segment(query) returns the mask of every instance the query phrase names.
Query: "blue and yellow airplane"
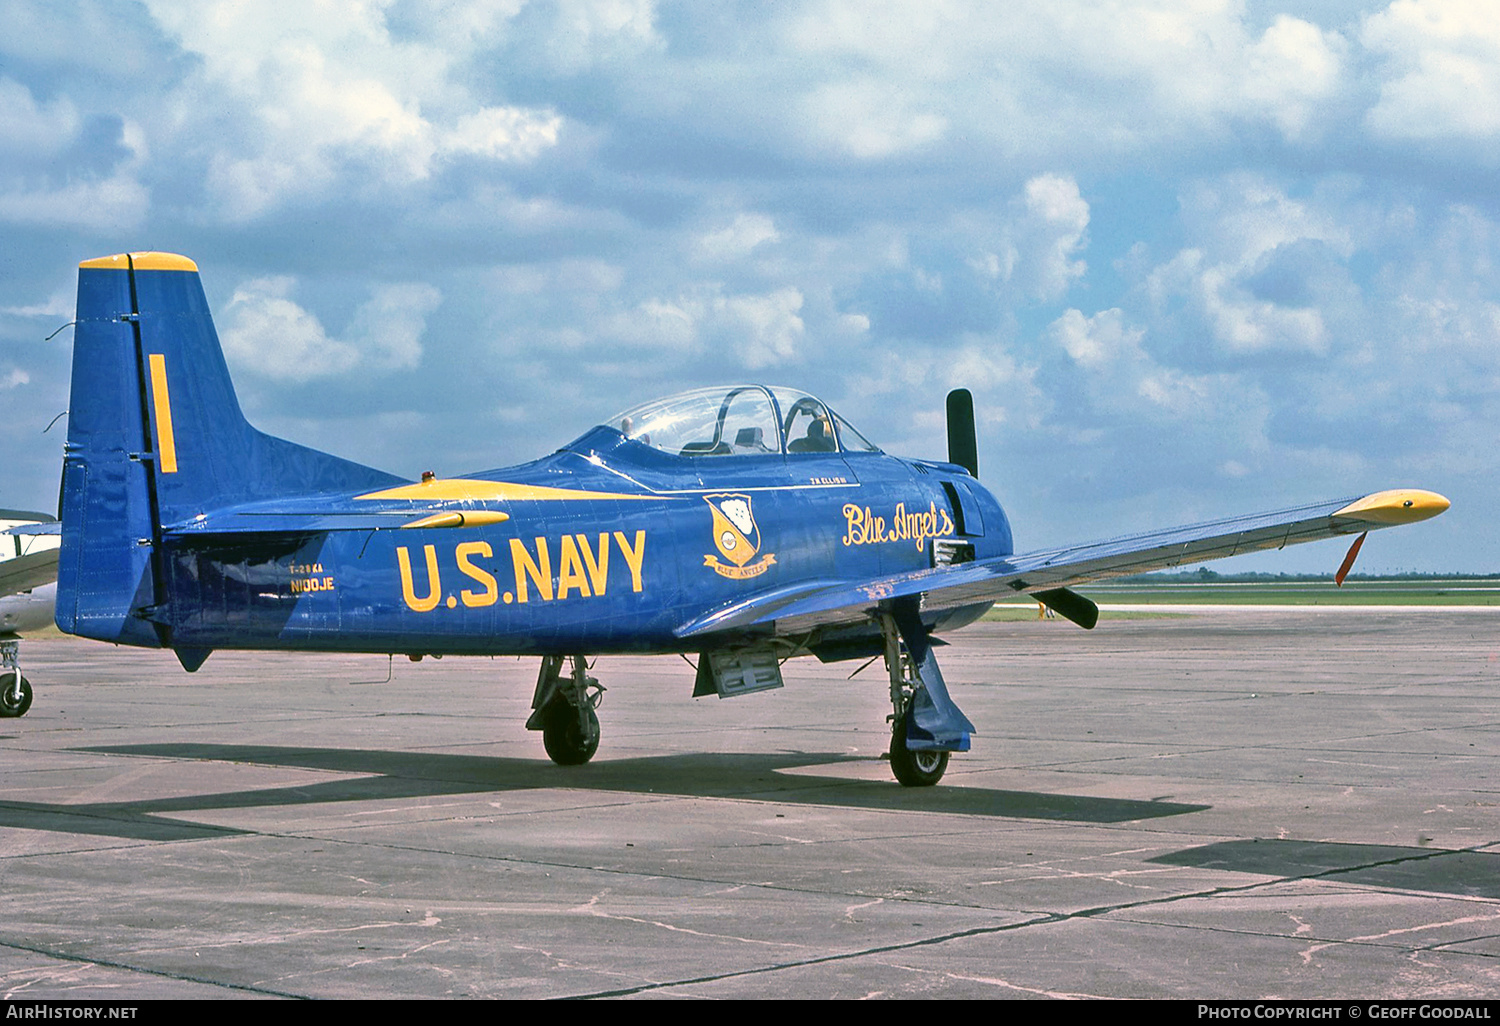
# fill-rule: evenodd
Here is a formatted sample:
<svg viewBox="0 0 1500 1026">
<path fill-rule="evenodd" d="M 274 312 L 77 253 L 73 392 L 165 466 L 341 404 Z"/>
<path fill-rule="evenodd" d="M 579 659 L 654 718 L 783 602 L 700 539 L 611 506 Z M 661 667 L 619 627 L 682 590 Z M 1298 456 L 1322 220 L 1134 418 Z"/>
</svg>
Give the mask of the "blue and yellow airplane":
<svg viewBox="0 0 1500 1026">
<path fill-rule="evenodd" d="M 42 629 L 54 621 L 55 584 L 60 530 L 56 518 L 44 513 L 0 509 L 0 719 L 25 715 L 32 702 L 32 687 L 21 671 L 19 656 L 20 635 Z"/>
<path fill-rule="evenodd" d="M 89 260 L 80 265 L 69 431 L 64 460 L 56 620 L 63 631 L 115 643 L 171 649 L 190 672 L 218 648 L 447 655 L 535 654 L 542 661 L 529 722 L 556 763 L 586 763 L 599 746 L 598 683 L 588 675 L 587 657 L 610 653 L 678 653 L 697 656 L 696 695 L 736 696 L 782 685 L 782 663 L 800 654 L 831 660 L 884 658 L 891 690 L 891 768 L 902 785 L 934 785 L 954 751 L 967 751 L 974 728 L 949 696 L 935 654 L 935 635 L 976 621 L 997 599 L 1024 592 L 1086 628 L 1097 622 L 1098 607 L 1072 588 L 1089 581 L 1424 520 L 1446 510 L 1449 501 L 1429 491 L 1396 490 L 1058 549 L 1017 554 L 1002 506 L 978 482 L 971 398 L 962 390 L 949 396 L 949 463 L 886 455 L 817 397 L 787 388 L 740 385 L 692 391 L 630 408 L 534 463 L 460 477 L 410 481 L 261 433 L 241 413 L 194 263 L 183 256 L 143 251 Z"/>
</svg>

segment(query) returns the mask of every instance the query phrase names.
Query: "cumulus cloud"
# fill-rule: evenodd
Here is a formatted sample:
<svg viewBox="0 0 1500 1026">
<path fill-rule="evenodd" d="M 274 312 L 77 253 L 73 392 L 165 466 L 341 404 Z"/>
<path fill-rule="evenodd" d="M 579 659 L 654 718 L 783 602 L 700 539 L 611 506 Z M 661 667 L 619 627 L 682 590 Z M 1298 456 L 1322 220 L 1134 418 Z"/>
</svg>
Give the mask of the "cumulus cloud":
<svg viewBox="0 0 1500 1026">
<path fill-rule="evenodd" d="M 426 318 L 442 300 L 437 289 L 421 283 L 394 284 L 375 289 L 373 298 L 358 309 L 349 327 L 347 341 L 329 337 L 318 318 L 292 300 L 297 281 L 286 275 L 249 280 L 237 288 L 224 312 L 227 318 L 222 340 L 227 356 L 254 374 L 275 380 L 301 382 L 345 374 L 355 369 L 375 373 L 415 368 L 421 361 Z"/>
<path fill-rule="evenodd" d="M 66 96 L 55 97 L 50 102 L 38 103 L 30 90 L 26 86 L 11 79 L 0 77 L 0 151 L 10 160 L 33 160 L 38 156 L 57 152 L 72 139 L 80 127 L 81 119 L 74 103 Z"/>
<path fill-rule="evenodd" d="M 6 158 L 0 175 L 0 221 L 23 225 L 47 225 L 84 230 L 121 231 L 136 228 L 147 215 L 151 197 L 137 175 L 146 156 L 144 138 L 137 124 L 117 118 L 96 120 L 92 127 L 68 97 L 61 96 L 40 104 L 25 85 L 0 77 L 0 154 Z M 85 140 L 91 127 L 108 149 L 85 164 L 75 151 Z"/>
<path fill-rule="evenodd" d="M 290 1 L 252 7 L 228 1 L 186 4 L 165 0 L 152 0 L 152 13 L 199 62 L 183 86 L 186 93 L 217 98 L 218 109 L 233 112 L 230 120 L 188 104 L 184 113 L 188 125 L 210 121 L 207 184 L 223 215 L 233 220 L 253 219 L 292 197 L 321 194 L 345 181 L 402 186 L 428 179 L 442 159 L 457 156 L 525 162 L 556 145 L 562 121 L 552 110 L 477 103 L 449 75 L 452 65 L 482 43 L 483 37 L 446 41 L 452 49 L 393 36 L 385 22 L 386 3 L 346 0 L 319 6 Z M 515 11 L 491 8 L 463 20 L 477 31 L 496 32 Z"/>
<path fill-rule="evenodd" d="M 144 223 L 149 207 L 149 194 L 144 185 L 129 175 L 121 174 L 96 182 L 74 182 L 51 188 L 45 187 L 33 189 L 22 187 L 0 192 L 0 221 L 26 225 L 47 225 L 56 227 L 111 232 L 131 231 Z"/>
<path fill-rule="evenodd" d="M 1390 76 L 1381 84 L 1379 101 L 1369 110 L 1368 123 L 1376 134 L 1385 138 L 1427 140 L 1450 138 L 1483 142 L 1485 155 L 1492 161 L 1500 155 L 1500 17 L 1500 9 L 1493 4 L 1458 2 L 1454 0 L 1398 0 L 1366 19 L 1360 38 L 1369 49 L 1386 57 Z"/>
<path fill-rule="evenodd" d="M 349 337 L 359 340 L 360 346 L 370 363 L 379 370 L 413 369 L 420 363 L 423 350 L 421 340 L 426 327 L 426 318 L 441 302 L 441 294 L 437 289 L 423 283 L 399 283 L 376 288 L 372 299 L 359 308 L 349 328 Z"/>
<path fill-rule="evenodd" d="M 803 5 L 786 21 L 782 38 L 811 58 L 817 81 L 807 87 L 798 109 L 809 137 L 865 160 L 895 158 L 956 139 L 992 147 L 996 153 L 1053 163 L 1105 154 L 1146 153 L 1165 144 L 1192 151 L 1245 123 L 1268 125 L 1290 140 L 1318 133 L 1353 89 L 1343 33 L 1315 23 L 1316 13 L 1274 14 L 1264 32 L 1254 34 L 1242 4 L 1226 2 L 1184 3 L 1161 0 L 1092 4 L 1050 0 L 1015 0 L 1001 19 L 984 3 L 904 4 L 824 0 Z"/>
<path fill-rule="evenodd" d="M 1175 300 L 1184 300 L 1200 319 L 1210 337 L 1228 352 L 1246 354 L 1277 350 L 1326 354 L 1330 338 L 1317 298 L 1305 289 L 1264 287 L 1262 273 L 1277 262 L 1279 255 L 1311 242 L 1332 254 L 1345 258 L 1353 250 L 1352 230 L 1315 203 L 1288 197 L 1283 190 L 1257 176 L 1235 175 L 1216 183 L 1201 183 L 1184 196 L 1184 209 L 1200 244 L 1182 250 L 1150 272 L 1146 289 L 1159 311 Z"/>
<path fill-rule="evenodd" d="M 799 314 L 805 301 L 802 292 L 787 286 L 762 295 L 742 295 L 716 298 L 711 306 L 716 326 L 726 347 L 736 351 L 744 368 L 754 370 L 778 365 L 795 359 L 805 326 Z"/>
<path fill-rule="evenodd" d="M 1086 262 L 1074 258 L 1086 243 L 1086 231 L 1089 221 L 1089 205 L 1081 196 L 1076 182 L 1070 177 L 1049 174 L 1036 177 L 1026 183 L 1024 191 L 1025 215 L 1018 228 L 1023 253 L 1028 257 L 1028 288 L 1035 299 L 1060 299 L 1073 282 L 1083 277 L 1087 269 Z"/>
<path fill-rule="evenodd" d="M 959 218 L 956 234 L 973 248 L 962 261 L 964 269 L 991 288 L 1012 287 L 1020 294 L 1010 298 L 1032 302 L 1049 302 L 1061 299 L 1087 272 L 1087 263 L 1079 257 L 1088 244 L 1089 205 L 1072 176 L 1048 173 L 1031 177 L 1007 206 L 1002 223 L 986 228 L 968 218 Z M 942 272 L 919 267 L 912 271 L 917 289 L 933 293 L 943 291 Z"/>
<path fill-rule="evenodd" d="M 1245 468 L 1262 464 L 1271 447 L 1267 427 L 1271 404 L 1251 374 L 1219 370 L 1203 371 L 1175 365 L 1168 355 L 1153 352 L 1149 331 L 1119 307 L 1088 315 L 1070 308 L 1048 326 L 1050 341 L 1067 355 L 1071 364 L 1053 368 L 1042 383 L 1054 391 L 1056 410 L 1045 423 L 1059 437 L 1059 466 L 1076 463 L 1087 481 L 1086 494 L 1102 484 L 1110 494 L 1132 494 L 1151 490 L 1134 476 L 1134 469 L 1148 464 L 1169 467 L 1173 480 L 1194 479 L 1205 483 L 1239 476 L 1228 465 Z"/>
<path fill-rule="evenodd" d="M 1287 308 L 1273 302 L 1252 298 L 1237 283 L 1232 269 L 1219 266 L 1205 270 L 1197 279 L 1197 297 L 1212 326 L 1214 338 L 1232 352 L 1250 353 L 1273 349 L 1291 349 L 1320 354 L 1326 351 L 1327 337 L 1321 312 L 1313 308 Z"/>
<path fill-rule="evenodd" d="M 0 307 L 0 313 L 21 317 L 57 317 L 70 316 L 75 312 L 74 297 L 72 293 L 59 293 L 52 294 L 45 302 L 8 307 Z"/>
<path fill-rule="evenodd" d="M 508 107 L 489 107 L 459 118 L 451 130 L 440 134 L 438 144 L 441 152 L 473 155 L 503 161 L 524 161 L 533 159 L 557 143 L 562 119 L 550 111 L 537 112 Z"/>
<path fill-rule="evenodd" d="M 1246 49 L 1243 81 L 1239 91 L 1253 114 L 1261 114 L 1274 123 L 1287 138 L 1296 139 L 1307 134 L 1323 108 L 1344 88 L 1344 39 L 1295 16 L 1278 14 L 1261 38 Z"/>
<path fill-rule="evenodd" d="M 672 302 L 655 299 L 640 302 L 634 309 L 613 314 L 604 320 L 599 326 L 608 346 L 622 344 L 637 350 L 656 350 L 663 349 L 684 351 L 695 344 L 699 336 L 698 317 L 695 312 L 701 309 L 700 304 L 693 302 Z"/>
<path fill-rule="evenodd" d="M 553 0 L 549 3 L 517 5 L 530 22 L 527 43 L 535 48 L 536 54 L 552 71 L 574 74 L 623 61 L 660 49 L 662 41 L 656 30 L 656 0 Z"/>
<path fill-rule="evenodd" d="M 1086 318 L 1078 309 L 1069 309 L 1049 327 L 1052 336 L 1076 363 L 1087 370 L 1101 370 L 1120 361 L 1132 361 L 1145 358 L 1139 343 L 1144 336 L 1144 329 L 1127 327 L 1124 323 L 1122 311 L 1117 307 Z"/>
<path fill-rule="evenodd" d="M 805 336 L 805 324 L 800 314 L 806 297 L 795 287 L 784 287 L 764 293 L 725 293 L 715 286 L 706 286 L 670 301 L 658 299 L 645 300 L 632 310 L 613 315 L 601 325 L 611 340 L 646 349 L 685 351 L 699 348 L 713 363 L 757 370 L 795 361 L 799 355 L 799 344 Z"/>
<path fill-rule="evenodd" d="M 142 4 L 21 5 L 0 42 L 0 217 L 17 260 L 0 286 L 0 330 L 18 339 L 72 304 L 49 301 L 76 259 L 118 249 L 193 247 L 237 367 L 260 378 L 249 399 L 273 411 L 281 394 L 301 405 L 284 429 L 311 442 L 343 430 L 296 385 L 313 380 L 333 405 L 364 389 L 407 419 L 371 460 L 419 469 L 462 434 L 490 466 L 535 455 L 535 431 L 472 432 L 475 416 L 501 427 L 586 418 L 658 391 L 762 375 L 819 392 L 895 451 L 942 455 L 941 392 L 959 383 L 976 389 L 986 439 L 1059 542 L 1093 535 L 1096 511 L 1160 518 L 1387 483 L 1375 468 L 1451 468 L 1484 504 L 1500 500 L 1500 458 L 1475 441 L 1500 431 L 1500 240 L 1480 170 L 1497 160 L 1500 48 L 1490 6 L 1435 0 L 1293 6 L 1225 0 L 1013 0 L 1002 17 L 979 1 L 796 0 L 758 7 L 621 0 L 207 0 L 143 0 Z M 45 424 L 66 388 L 65 349 L 50 347 L 0 372 L 18 422 Z M 56 493 L 54 452 L 34 502 Z M 220 273 L 241 275 L 233 295 L 215 293 Z"/>
<path fill-rule="evenodd" d="M 771 217 L 756 213 L 739 213 L 728 225 L 700 236 L 698 240 L 698 249 L 706 258 L 718 260 L 741 258 L 763 243 L 776 241 L 780 236 Z"/>
<path fill-rule="evenodd" d="M 921 149 L 939 141 L 948 129 L 947 117 L 913 101 L 899 86 L 873 78 L 864 78 L 818 85 L 802 103 L 802 114 L 814 140 L 832 141 L 840 150 L 857 159 L 866 160 L 885 158 Z"/>
</svg>

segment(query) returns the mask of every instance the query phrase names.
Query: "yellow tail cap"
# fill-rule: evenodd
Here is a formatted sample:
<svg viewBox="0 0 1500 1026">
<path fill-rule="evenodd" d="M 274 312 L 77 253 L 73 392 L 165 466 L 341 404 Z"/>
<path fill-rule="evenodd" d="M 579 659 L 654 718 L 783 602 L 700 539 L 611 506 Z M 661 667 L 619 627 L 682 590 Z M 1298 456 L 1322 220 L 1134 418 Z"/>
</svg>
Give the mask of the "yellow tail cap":
<svg viewBox="0 0 1500 1026">
<path fill-rule="evenodd" d="M 188 258 L 177 254 L 152 251 L 143 251 L 126 254 L 119 254 L 86 260 L 79 264 L 80 269 L 102 269 L 169 270 L 197 272 L 198 268 L 195 262 Z"/>
</svg>

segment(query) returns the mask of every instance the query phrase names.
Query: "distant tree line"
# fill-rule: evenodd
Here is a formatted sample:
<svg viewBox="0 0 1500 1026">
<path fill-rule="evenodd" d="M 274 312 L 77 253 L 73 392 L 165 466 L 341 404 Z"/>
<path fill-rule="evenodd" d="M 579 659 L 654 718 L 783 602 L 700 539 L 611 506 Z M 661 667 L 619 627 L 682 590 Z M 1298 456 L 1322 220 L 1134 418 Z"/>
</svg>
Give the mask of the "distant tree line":
<svg viewBox="0 0 1500 1026">
<path fill-rule="evenodd" d="M 1256 572 L 1220 573 L 1206 566 L 1201 566 L 1193 570 L 1149 573 L 1114 579 L 1119 583 L 1168 585 L 1173 584 L 1216 583 L 1309 583 L 1328 582 L 1334 579 L 1334 573 L 1314 574 L 1297 574 Z M 1370 574 L 1351 573 L 1345 581 L 1409 581 L 1418 582 L 1447 581 L 1456 579 L 1475 580 L 1500 580 L 1499 574 L 1429 573 L 1409 572 Z"/>
</svg>

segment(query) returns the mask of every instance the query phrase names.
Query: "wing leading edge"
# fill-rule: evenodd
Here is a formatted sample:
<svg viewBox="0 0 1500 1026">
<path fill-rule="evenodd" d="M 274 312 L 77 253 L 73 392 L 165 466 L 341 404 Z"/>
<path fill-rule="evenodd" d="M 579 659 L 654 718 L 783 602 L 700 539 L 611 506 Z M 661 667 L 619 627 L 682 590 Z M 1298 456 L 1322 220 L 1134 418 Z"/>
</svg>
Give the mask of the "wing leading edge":
<svg viewBox="0 0 1500 1026">
<path fill-rule="evenodd" d="M 1436 493 L 1412 489 L 1399 489 L 1076 545 L 850 582 L 814 583 L 798 589 L 760 595 L 720 608 L 680 626 L 675 633 L 684 638 L 723 631 L 773 630 L 777 634 L 801 634 L 817 627 L 856 624 L 869 618 L 885 602 L 918 594 L 924 611 L 940 612 L 1022 593 L 1046 592 L 1094 581 L 1346 535 L 1425 520 L 1444 512 L 1451 503 Z"/>
</svg>

